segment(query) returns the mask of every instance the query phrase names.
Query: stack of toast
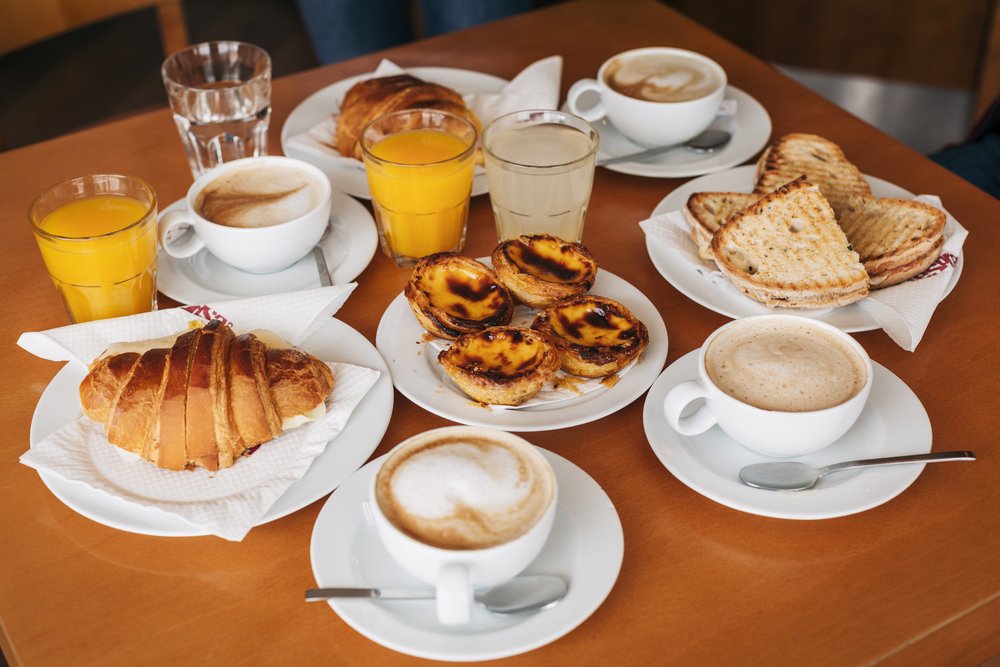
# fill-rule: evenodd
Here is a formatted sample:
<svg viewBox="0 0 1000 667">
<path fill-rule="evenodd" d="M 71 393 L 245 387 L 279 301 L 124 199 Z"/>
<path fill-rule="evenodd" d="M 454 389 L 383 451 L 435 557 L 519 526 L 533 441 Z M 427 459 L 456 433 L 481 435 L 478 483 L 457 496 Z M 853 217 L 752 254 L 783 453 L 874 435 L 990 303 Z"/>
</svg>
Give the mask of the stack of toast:
<svg viewBox="0 0 1000 667">
<path fill-rule="evenodd" d="M 866 296 L 870 290 L 891 286 L 919 274 L 937 259 L 944 241 L 945 216 L 942 211 L 918 202 L 893 199 L 876 199 L 858 168 L 847 160 L 839 146 L 815 134 L 786 134 L 764 152 L 758 162 L 753 193 L 703 192 L 690 195 L 684 211 L 701 258 L 712 259 L 744 294 L 767 305 L 794 308 L 822 308 L 849 304 Z"/>
</svg>

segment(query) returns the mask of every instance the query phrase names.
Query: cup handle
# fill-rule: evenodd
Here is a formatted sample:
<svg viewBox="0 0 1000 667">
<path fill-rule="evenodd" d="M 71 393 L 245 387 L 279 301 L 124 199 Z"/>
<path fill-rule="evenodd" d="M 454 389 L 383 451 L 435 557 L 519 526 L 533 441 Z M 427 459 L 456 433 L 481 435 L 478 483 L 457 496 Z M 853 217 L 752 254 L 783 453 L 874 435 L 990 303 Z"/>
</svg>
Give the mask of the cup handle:
<svg viewBox="0 0 1000 667">
<path fill-rule="evenodd" d="M 685 417 L 681 417 L 684 410 L 691 402 L 699 398 L 705 398 L 707 393 L 702 383 L 696 380 L 690 380 L 677 385 L 668 393 L 664 401 L 663 410 L 668 422 L 673 429 L 682 435 L 691 436 L 699 434 L 707 430 L 717 423 L 717 419 L 706 406 L 702 406 L 692 415 Z"/>
<path fill-rule="evenodd" d="M 461 563 L 448 563 L 441 568 L 438 575 L 436 594 L 436 604 L 438 620 L 444 625 L 461 625 L 469 622 L 473 600 L 473 590 L 470 579 L 470 573 L 468 567 Z"/>
<path fill-rule="evenodd" d="M 586 92 L 593 91 L 600 94 L 600 89 L 597 80 L 593 79 L 583 79 L 574 83 L 569 90 L 567 94 L 567 106 L 570 112 L 590 122 L 595 122 L 606 116 L 606 111 L 604 105 L 599 101 L 592 106 L 584 109 L 579 108 L 577 103 L 580 96 Z"/>
<path fill-rule="evenodd" d="M 161 248 L 169 255 L 176 258 L 186 258 L 192 256 L 204 247 L 204 243 L 200 240 L 195 232 L 189 216 L 187 210 L 176 210 L 168 212 L 161 216 L 158 222 L 158 234 Z"/>
</svg>

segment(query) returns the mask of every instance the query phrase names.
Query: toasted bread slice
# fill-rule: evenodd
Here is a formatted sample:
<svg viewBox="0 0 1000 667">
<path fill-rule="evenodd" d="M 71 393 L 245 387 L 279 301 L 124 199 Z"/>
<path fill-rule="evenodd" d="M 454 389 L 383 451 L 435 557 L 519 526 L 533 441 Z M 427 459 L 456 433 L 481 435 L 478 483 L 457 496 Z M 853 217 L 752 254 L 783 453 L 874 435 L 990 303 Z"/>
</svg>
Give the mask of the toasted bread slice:
<svg viewBox="0 0 1000 667">
<path fill-rule="evenodd" d="M 868 275 L 835 219 L 832 209 L 817 187 L 800 178 L 775 191 L 732 217 L 715 233 L 711 245 L 714 258 L 721 271 L 746 295 L 769 306 L 796 308 L 823 308 L 845 305 L 861 299 L 868 294 Z"/>
<path fill-rule="evenodd" d="M 762 196 L 754 194 L 727 192 L 699 192 L 691 195 L 688 199 L 683 213 L 691 226 L 691 235 L 698 248 L 699 255 L 704 259 L 713 260 L 710 245 L 712 236 L 730 217 L 759 200 Z"/>
<path fill-rule="evenodd" d="M 762 194 L 769 193 L 801 176 L 805 176 L 809 182 L 817 185 L 832 207 L 838 219 L 846 212 L 860 207 L 874 199 L 870 187 L 857 167 L 847 160 L 841 148 L 833 142 L 816 135 L 800 133 L 791 133 L 783 136 L 763 153 L 757 163 L 755 192 Z"/>
<path fill-rule="evenodd" d="M 840 223 L 852 246 L 857 252 L 871 278 L 871 286 L 883 287 L 900 282 L 919 273 L 936 259 L 943 244 L 943 233 L 946 221 L 944 212 L 932 206 L 914 201 L 886 198 L 876 200 L 857 210 L 845 213 Z"/>
</svg>

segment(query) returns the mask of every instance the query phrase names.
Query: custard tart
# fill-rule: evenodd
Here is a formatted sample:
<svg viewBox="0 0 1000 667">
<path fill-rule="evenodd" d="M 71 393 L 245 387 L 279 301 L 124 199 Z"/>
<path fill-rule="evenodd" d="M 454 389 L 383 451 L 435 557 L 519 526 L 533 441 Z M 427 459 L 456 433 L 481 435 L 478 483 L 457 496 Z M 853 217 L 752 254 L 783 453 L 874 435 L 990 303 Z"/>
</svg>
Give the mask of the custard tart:
<svg viewBox="0 0 1000 667">
<path fill-rule="evenodd" d="M 513 299 L 489 267 L 473 259 L 454 253 L 439 253 L 423 257 L 416 265 L 403 293 L 419 323 L 430 333 L 442 338 L 453 339 L 465 334 L 480 331 L 488 327 L 509 324 L 513 313 Z"/>
<path fill-rule="evenodd" d="M 607 376 L 620 370 L 636 359 L 648 343 L 648 332 L 644 324 L 622 304 L 608 298 L 591 295 L 581 295 L 564 300 L 540 311 L 532 324 L 532 328 L 547 335 L 558 348 L 562 369 L 570 374 L 593 378 Z"/>
<path fill-rule="evenodd" d="M 502 242 L 494 250 L 491 257 L 494 270 L 500 280 L 518 300 L 533 308 L 543 308 L 569 297 L 586 293 L 593 285 L 597 272 L 597 262 L 587 248 L 581 244 L 562 240 L 556 237 L 545 234 L 520 237 Z"/>
<path fill-rule="evenodd" d="M 560 368 L 560 357 L 555 346 L 545 335 L 527 328 L 513 327 L 491 327 L 479 332 L 465 335 L 455 340 L 449 348 L 439 353 L 438 359 L 447 374 L 465 393 L 478 402 L 497 405 L 519 405 L 539 392 Z"/>
</svg>

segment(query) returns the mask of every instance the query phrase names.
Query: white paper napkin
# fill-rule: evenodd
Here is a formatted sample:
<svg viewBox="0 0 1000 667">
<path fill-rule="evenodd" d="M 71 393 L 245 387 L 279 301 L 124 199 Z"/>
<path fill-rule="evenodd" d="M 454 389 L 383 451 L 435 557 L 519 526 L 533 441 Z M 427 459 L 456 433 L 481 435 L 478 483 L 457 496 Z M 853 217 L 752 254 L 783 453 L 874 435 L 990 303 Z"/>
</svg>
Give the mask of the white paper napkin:
<svg viewBox="0 0 1000 667">
<path fill-rule="evenodd" d="M 943 210 L 948 218 L 944 232 L 945 240 L 940 257 L 926 271 L 904 283 L 872 292 L 857 304 L 898 344 L 908 351 L 913 351 L 919 343 L 939 302 L 942 298 L 951 279 L 968 231 L 943 208 L 938 196 L 921 195 L 913 199 Z M 762 314 L 772 312 L 796 312 L 792 309 L 772 309 L 745 296 L 718 270 L 714 263 L 701 259 L 697 252 L 697 247 L 690 235 L 690 225 L 682 210 L 675 210 L 641 221 L 640 225 L 647 236 L 659 243 L 679 261 L 690 266 L 718 289 L 741 295 L 746 300 L 748 311 Z M 813 310 L 811 314 L 825 312 Z"/>
<path fill-rule="evenodd" d="M 524 109 L 557 109 L 558 102 L 562 63 L 562 56 L 551 56 L 531 64 L 516 76 L 498 93 L 470 93 L 463 95 L 467 107 L 475 113 L 484 127 L 500 115 Z M 306 131 L 288 138 L 288 145 L 304 152 L 335 160 L 337 164 L 362 169 L 364 164 L 351 157 L 342 156 L 333 145 L 339 109 L 339 108 L 322 122 Z M 384 58 L 372 74 L 371 78 L 387 76 L 403 73 L 404 69 Z"/>
<path fill-rule="evenodd" d="M 23 464 L 71 480 L 145 508 L 152 508 L 178 517 L 201 530 L 231 540 L 241 540 L 291 484 L 301 478 L 316 457 L 342 431 L 352 412 L 378 379 L 380 372 L 348 364 L 328 363 L 335 377 L 334 389 L 327 401 L 327 413 L 320 419 L 288 431 L 238 461 L 230 468 L 214 472 L 201 469 L 190 471 L 165 471 L 106 442 L 104 426 L 83 416 L 33 446 L 20 459 Z M 183 331 L 193 319 L 225 319 L 239 332 L 265 328 L 294 343 L 299 343 L 324 324 L 344 302 L 356 285 L 351 284 L 210 305 L 186 307 L 23 334 L 18 344 L 38 356 L 86 364 L 102 352 L 108 343 L 156 338 Z"/>
</svg>

